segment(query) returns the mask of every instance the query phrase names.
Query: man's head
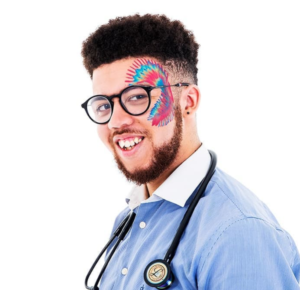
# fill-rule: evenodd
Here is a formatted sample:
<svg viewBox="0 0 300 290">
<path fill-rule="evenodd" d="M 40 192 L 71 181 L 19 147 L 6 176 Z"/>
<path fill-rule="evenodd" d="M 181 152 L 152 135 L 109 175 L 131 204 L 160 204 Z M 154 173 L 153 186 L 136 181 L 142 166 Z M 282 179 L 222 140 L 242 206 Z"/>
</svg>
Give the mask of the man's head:
<svg viewBox="0 0 300 290">
<path fill-rule="evenodd" d="M 197 78 L 197 54 L 198 46 L 191 32 L 187 31 L 179 21 L 170 21 L 166 16 L 150 15 L 141 16 L 135 15 L 113 20 L 99 28 L 84 42 L 82 52 L 85 66 L 92 78 L 95 98 L 91 99 L 88 105 L 95 121 L 102 123 L 108 119 L 107 123 L 98 125 L 98 135 L 104 143 L 113 153 L 119 167 L 128 179 L 140 184 L 153 181 L 166 171 L 179 157 L 183 157 L 188 146 L 193 142 L 195 130 L 190 125 L 195 126 L 194 115 L 198 105 L 200 96 L 196 86 Z M 187 87 L 177 87 L 171 86 L 182 82 L 192 84 Z"/>
</svg>

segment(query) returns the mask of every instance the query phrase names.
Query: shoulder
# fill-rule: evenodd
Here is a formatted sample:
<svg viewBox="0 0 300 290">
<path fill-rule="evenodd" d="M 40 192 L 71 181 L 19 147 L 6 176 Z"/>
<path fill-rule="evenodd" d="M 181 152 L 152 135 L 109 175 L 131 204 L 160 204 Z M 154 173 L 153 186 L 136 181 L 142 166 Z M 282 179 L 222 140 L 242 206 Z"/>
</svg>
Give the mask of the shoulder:
<svg viewBox="0 0 300 290">
<path fill-rule="evenodd" d="M 230 210 L 229 215 L 242 216 L 252 218 L 256 218 L 264 220 L 275 226 L 280 227 L 278 222 L 275 217 L 265 203 L 260 200 L 255 194 L 240 182 L 221 170 L 222 169 L 217 168 L 207 187 L 205 194 L 209 201 L 213 203 L 217 203 L 217 200 L 222 200 L 222 206 L 227 205 Z"/>
<path fill-rule="evenodd" d="M 257 242 L 266 244 L 277 241 L 290 261 L 295 256 L 296 250 L 291 237 L 280 225 L 268 207 L 252 192 L 238 181 L 217 168 L 207 187 L 204 195 L 197 206 L 191 220 L 191 225 L 188 231 L 193 232 L 197 228 L 196 233 L 192 234 L 196 241 L 195 250 L 200 260 L 205 263 L 207 257 L 219 247 L 224 248 L 236 242 L 242 245 L 256 239 L 255 243 Z"/>
<path fill-rule="evenodd" d="M 217 273 L 225 273 L 228 269 L 228 276 L 241 268 L 241 275 L 247 274 L 247 271 L 251 271 L 255 268 L 256 274 L 265 272 L 264 267 L 269 270 L 274 272 L 287 271 L 287 275 L 291 274 L 290 270 L 294 267 L 299 267 L 299 253 L 293 240 L 289 234 L 281 227 L 272 213 L 266 205 L 246 187 L 236 180 L 219 169 L 218 168 L 208 185 L 201 204 L 197 205 L 196 214 L 197 218 L 200 222 L 196 239 L 197 248 L 194 257 L 197 257 L 198 273 L 205 277 Z M 294 269 L 295 275 L 299 275 L 300 269 Z M 276 269 L 271 268 L 275 265 Z"/>
<path fill-rule="evenodd" d="M 117 228 L 121 223 L 123 219 L 127 216 L 130 211 L 129 207 L 128 206 L 120 212 L 117 216 L 114 222 L 114 223 L 110 236 L 111 238 L 113 234 Z M 108 247 L 106 253 L 106 257 L 116 242 L 116 239 L 115 241 L 111 243 Z"/>
<path fill-rule="evenodd" d="M 260 220 L 270 225 L 270 227 L 283 231 L 276 219 L 268 208 L 258 197 L 242 184 L 224 172 L 217 168 L 206 189 L 204 195 L 200 200 L 191 219 L 191 231 L 198 227 L 197 238 L 199 241 L 198 245 L 203 247 L 209 245 L 227 228 L 236 224 L 242 224 L 240 221 L 250 219 L 250 218 Z"/>
<path fill-rule="evenodd" d="M 235 229 L 237 228 L 239 232 L 236 234 L 246 234 L 240 231 L 239 227 L 250 230 L 258 228 L 256 230 L 262 229 L 271 233 L 283 233 L 288 236 L 287 232 L 282 228 L 273 214 L 266 204 L 259 199 L 252 191 L 235 179 L 218 168 L 212 178 L 207 187 L 204 197 L 206 203 L 203 207 L 208 207 L 210 211 L 206 213 L 212 221 L 209 225 L 214 229 L 218 228 L 217 236 L 231 228 Z"/>
<path fill-rule="evenodd" d="M 126 208 L 125 208 L 119 213 L 115 219 L 114 224 L 112 231 L 112 233 L 113 233 L 122 221 L 127 216 L 130 211 L 129 207 L 127 205 Z"/>
</svg>

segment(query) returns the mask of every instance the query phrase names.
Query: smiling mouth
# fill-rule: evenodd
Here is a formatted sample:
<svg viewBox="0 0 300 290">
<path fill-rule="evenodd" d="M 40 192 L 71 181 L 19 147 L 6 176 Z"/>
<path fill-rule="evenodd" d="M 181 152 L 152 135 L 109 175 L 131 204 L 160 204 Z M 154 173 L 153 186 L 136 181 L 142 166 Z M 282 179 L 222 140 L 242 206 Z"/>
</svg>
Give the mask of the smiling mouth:
<svg viewBox="0 0 300 290">
<path fill-rule="evenodd" d="M 143 141 L 144 137 L 137 137 L 133 138 L 129 138 L 121 140 L 118 141 L 117 144 L 121 150 L 127 151 L 131 150 L 137 145 L 141 142 Z"/>
</svg>

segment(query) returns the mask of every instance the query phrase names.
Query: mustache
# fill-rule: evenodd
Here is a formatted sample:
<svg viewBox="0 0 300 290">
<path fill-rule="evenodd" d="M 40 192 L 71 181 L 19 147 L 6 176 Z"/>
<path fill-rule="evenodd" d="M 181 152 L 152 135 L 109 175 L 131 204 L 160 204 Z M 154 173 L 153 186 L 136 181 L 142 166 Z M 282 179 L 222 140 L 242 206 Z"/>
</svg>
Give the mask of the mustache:
<svg viewBox="0 0 300 290">
<path fill-rule="evenodd" d="M 144 130 L 140 130 L 125 128 L 126 129 L 118 130 L 114 131 L 111 136 L 111 137 L 115 137 L 114 136 L 123 134 L 128 133 L 137 134 L 144 135 L 148 135 L 148 131 Z"/>
</svg>

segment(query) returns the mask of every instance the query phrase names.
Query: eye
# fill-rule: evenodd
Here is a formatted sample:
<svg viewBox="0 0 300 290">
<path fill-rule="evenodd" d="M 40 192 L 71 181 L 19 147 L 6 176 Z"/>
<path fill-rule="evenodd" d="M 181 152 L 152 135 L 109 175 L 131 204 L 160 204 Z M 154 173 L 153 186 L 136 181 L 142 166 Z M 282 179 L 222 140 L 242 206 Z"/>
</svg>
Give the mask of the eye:
<svg viewBox="0 0 300 290">
<path fill-rule="evenodd" d="M 95 98 L 91 104 L 91 108 L 93 112 L 94 115 L 104 115 L 110 113 L 111 109 L 111 106 L 107 99 L 103 98 L 97 98 L 96 100 Z"/>
<path fill-rule="evenodd" d="M 104 104 L 99 106 L 96 108 L 97 113 L 98 112 L 102 112 L 106 110 L 109 110 L 110 108 L 110 104 Z"/>
<path fill-rule="evenodd" d="M 128 98 L 128 101 L 136 101 L 141 100 L 148 97 L 146 96 L 148 95 L 133 95 L 135 96 L 130 96 L 132 97 Z"/>
</svg>

